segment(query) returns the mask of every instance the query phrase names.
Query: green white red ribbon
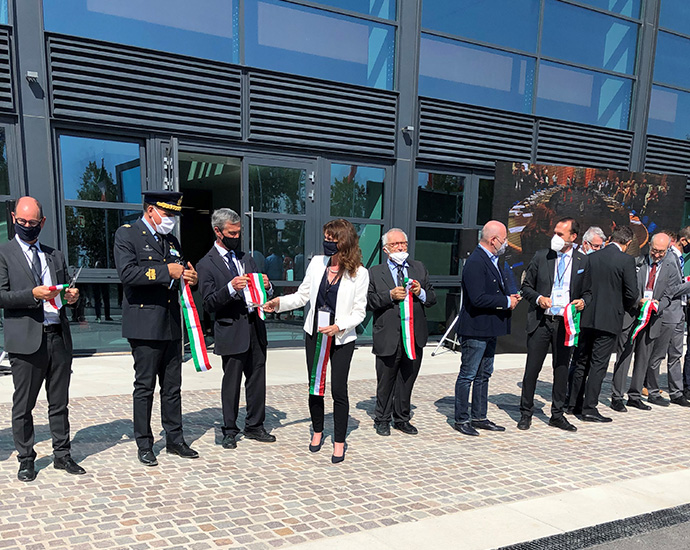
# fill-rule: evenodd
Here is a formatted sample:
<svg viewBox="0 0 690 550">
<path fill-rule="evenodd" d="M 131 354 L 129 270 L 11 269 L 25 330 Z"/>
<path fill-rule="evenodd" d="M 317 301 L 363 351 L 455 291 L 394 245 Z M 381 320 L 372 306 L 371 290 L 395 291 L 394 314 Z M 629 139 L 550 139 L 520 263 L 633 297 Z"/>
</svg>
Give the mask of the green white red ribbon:
<svg viewBox="0 0 690 550">
<path fill-rule="evenodd" d="M 570 347 L 577 346 L 578 344 L 580 329 L 580 322 L 581 312 L 571 303 L 564 308 L 564 322 L 566 335 L 565 338 L 565 346 Z"/>
<path fill-rule="evenodd" d="M 414 332 L 413 298 L 411 289 L 414 279 L 405 278 L 404 282 L 406 290 L 406 297 L 399 303 L 402 332 L 402 339 L 405 352 L 408 358 L 412 360 L 416 360 L 416 349 Z"/>
<path fill-rule="evenodd" d="M 320 396 L 324 396 L 325 392 L 327 369 L 333 338 L 324 334 L 319 332 L 317 338 L 314 360 L 311 376 L 309 390 L 309 395 Z"/>
<path fill-rule="evenodd" d="M 191 352 L 195 368 L 197 372 L 203 372 L 212 369 L 208 356 L 200 321 L 192 294 L 190 286 L 186 284 L 183 278 L 180 278 L 181 286 L 181 298 L 183 315 L 190 345 Z"/>
<path fill-rule="evenodd" d="M 265 314 L 261 306 L 268 301 L 268 297 L 263 280 L 263 275 L 260 273 L 248 273 L 245 275 L 249 278 L 247 285 L 244 289 L 245 303 L 251 308 L 256 307 L 259 317 L 263 320 L 265 320 Z"/>
<path fill-rule="evenodd" d="M 52 309 L 57 314 L 66 302 L 65 295 L 66 288 L 69 288 L 69 284 L 60 284 L 48 287 L 48 290 L 53 291 L 59 290 L 60 292 L 57 296 L 47 301 L 48 305 L 48 309 Z"/>
<path fill-rule="evenodd" d="M 646 327 L 650 320 L 653 313 L 657 311 L 658 309 L 657 303 L 650 299 L 645 301 L 642 307 L 637 319 L 637 323 L 631 335 L 631 342 L 633 342 L 637 335 Z"/>
</svg>

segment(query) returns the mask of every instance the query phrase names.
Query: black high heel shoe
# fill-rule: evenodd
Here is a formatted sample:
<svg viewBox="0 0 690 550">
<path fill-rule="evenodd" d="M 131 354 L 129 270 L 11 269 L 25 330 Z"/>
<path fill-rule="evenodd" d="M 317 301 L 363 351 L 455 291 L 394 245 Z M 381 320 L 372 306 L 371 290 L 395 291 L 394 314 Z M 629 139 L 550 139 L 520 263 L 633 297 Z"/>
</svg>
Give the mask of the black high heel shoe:
<svg viewBox="0 0 690 550">
<path fill-rule="evenodd" d="M 345 443 L 343 450 L 343 454 L 340 456 L 332 455 L 331 460 L 332 463 L 335 464 L 343 462 L 345 458 L 345 454 L 347 447 Z"/>
<path fill-rule="evenodd" d="M 325 440 L 325 436 L 323 432 L 322 431 L 320 441 L 318 445 L 312 445 L 310 442 L 309 447 L 309 451 L 313 453 L 320 451 L 321 448 Z"/>
</svg>

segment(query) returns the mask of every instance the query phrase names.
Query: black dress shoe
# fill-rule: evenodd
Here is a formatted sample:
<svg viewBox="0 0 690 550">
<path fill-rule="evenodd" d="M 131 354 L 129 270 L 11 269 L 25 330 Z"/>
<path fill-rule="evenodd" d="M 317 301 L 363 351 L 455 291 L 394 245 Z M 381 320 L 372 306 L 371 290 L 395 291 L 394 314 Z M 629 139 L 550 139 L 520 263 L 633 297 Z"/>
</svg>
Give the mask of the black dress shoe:
<svg viewBox="0 0 690 550">
<path fill-rule="evenodd" d="M 454 429 L 466 435 L 471 436 L 478 436 L 480 435 L 478 431 L 472 427 L 472 425 L 469 421 L 464 423 L 454 423 Z"/>
<path fill-rule="evenodd" d="M 381 436 L 389 436 L 391 432 L 390 431 L 390 423 L 379 422 L 375 422 L 375 429 L 377 434 Z"/>
<path fill-rule="evenodd" d="M 261 442 L 275 442 L 276 438 L 274 435 L 270 434 L 262 427 L 259 429 L 253 430 L 249 430 L 245 429 L 243 433 L 245 438 L 255 440 Z"/>
<path fill-rule="evenodd" d="M 670 403 L 668 403 L 670 402 L 659 395 L 651 395 L 647 398 L 648 403 L 655 405 L 664 407 L 668 407 Z"/>
<path fill-rule="evenodd" d="M 631 399 L 629 398 L 627 402 L 627 406 L 630 407 L 636 408 L 640 410 L 650 410 L 653 408 L 648 405 L 644 403 L 641 399 Z"/>
<path fill-rule="evenodd" d="M 561 417 L 551 418 L 548 423 L 550 426 L 558 428 L 562 430 L 573 432 L 577 431 L 577 427 L 572 424 L 565 418 L 562 415 Z"/>
<path fill-rule="evenodd" d="M 34 465 L 34 460 L 30 459 L 26 459 L 21 461 L 17 476 L 18 480 L 25 482 L 33 481 L 36 477 L 36 473 Z"/>
<path fill-rule="evenodd" d="M 225 435 L 223 438 L 222 443 L 222 447 L 226 449 L 235 449 L 237 446 L 236 440 L 234 435 Z"/>
<path fill-rule="evenodd" d="M 610 407 L 613 410 L 617 412 L 627 412 L 627 409 L 622 399 L 612 399 L 612 401 Z"/>
<path fill-rule="evenodd" d="M 195 459 L 199 457 L 199 455 L 196 451 L 192 449 L 184 442 L 179 444 L 166 444 L 166 452 L 170 454 L 174 454 L 183 458 Z"/>
<path fill-rule="evenodd" d="M 393 428 L 397 430 L 401 431 L 406 434 L 414 435 L 418 434 L 417 428 L 412 425 L 409 421 L 405 421 L 401 422 L 393 422 Z"/>
<path fill-rule="evenodd" d="M 574 407 L 567 407 L 565 411 L 564 410 L 565 414 L 570 415 L 579 416 L 582 414 L 582 410 Z"/>
<path fill-rule="evenodd" d="M 138 449 L 138 458 L 141 463 L 147 466 L 157 466 L 158 464 L 156 457 L 152 450 L 153 449 Z"/>
<path fill-rule="evenodd" d="M 500 426 L 487 419 L 483 420 L 474 420 L 471 422 L 473 427 L 476 429 L 484 429 L 482 430 L 501 432 L 505 431 L 505 427 Z"/>
<path fill-rule="evenodd" d="M 80 466 L 68 455 L 64 457 L 54 457 L 54 468 L 56 469 L 65 470 L 67 473 L 75 475 L 81 475 L 87 472 Z"/>
<path fill-rule="evenodd" d="M 582 420 L 586 422 L 592 422 L 605 423 L 612 422 L 612 418 L 606 417 L 602 415 L 597 411 L 593 414 L 582 414 Z"/>
<path fill-rule="evenodd" d="M 313 445 L 311 442 L 309 445 L 309 451 L 313 453 L 320 451 L 322 447 L 325 440 L 325 435 L 322 431 L 320 441 L 317 445 Z"/>
<path fill-rule="evenodd" d="M 517 428 L 520 430 L 526 431 L 530 428 L 531 424 L 532 417 L 529 415 L 523 414 L 517 424 Z"/>
<path fill-rule="evenodd" d="M 670 402 L 676 405 L 678 405 L 684 407 L 690 407 L 690 401 L 687 399 L 682 395 L 679 396 L 671 399 Z"/>
</svg>

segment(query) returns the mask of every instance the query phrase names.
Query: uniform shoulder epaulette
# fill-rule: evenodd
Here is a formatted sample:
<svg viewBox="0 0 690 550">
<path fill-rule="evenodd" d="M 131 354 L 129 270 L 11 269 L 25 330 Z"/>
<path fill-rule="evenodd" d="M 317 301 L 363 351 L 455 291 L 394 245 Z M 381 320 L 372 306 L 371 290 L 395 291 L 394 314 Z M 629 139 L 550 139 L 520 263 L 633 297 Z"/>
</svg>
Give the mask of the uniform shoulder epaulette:
<svg viewBox="0 0 690 550">
<path fill-rule="evenodd" d="M 130 228 L 131 226 L 131 224 L 123 224 L 122 227 L 126 228 Z"/>
</svg>

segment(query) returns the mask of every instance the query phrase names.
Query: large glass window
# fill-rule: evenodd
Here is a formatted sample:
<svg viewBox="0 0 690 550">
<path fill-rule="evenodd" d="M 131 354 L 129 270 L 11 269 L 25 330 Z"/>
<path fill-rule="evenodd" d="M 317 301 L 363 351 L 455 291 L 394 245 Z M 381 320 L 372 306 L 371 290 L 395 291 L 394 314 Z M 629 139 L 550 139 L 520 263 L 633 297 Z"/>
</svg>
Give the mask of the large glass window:
<svg viewBox="0 0 690 550">
<path fill-rule="evenodd" d="M 422 261 L 432 276 L 456 276 L 460 275 L 461 260 L 460 255 L 460 241 L 463 232 L 459 229 L 441 229 L 433 227 L 422 227 L 418 226 L 416 230 L 415 249 L 415 259 Z"/>
<path fill-rule="evenodd" d="M 417 220 L 422 221 L 444 223 L 463 223 L 463 200 L 466 177 L 461 175 L 430 173 L 420 172 L 418 176 L 417 207 Z"/>
<path fill-rule="evenodd" d="M 3 24 L 8 24 L 9 19 L 8 14 L 8 0 L 0 0 L 0 23 Z"/>
<path fill-rule="evenodd" d="M 684 140 L 690 140 L 690 93 L 654 85 L 652 90 L 648 123 L 648 134 L 659 135 Z"/>
<path fill-rule="evenodd" d="M 536 52 L 540 0 L 493 0 L 489 1 L 463 0 L 424 0 L 422 6 L 422 28 L 438 31 L 475 40 L 531 52 Z"/>
<path fill-rule="evenodd" d="M 47 31 L 56 32 L 215 60 L 235 63 L 239 61 L 239 0 L 150 0 L 43 0 L 44 24 Z"/>
<path fill-rule="evenodd" d="M 527 113 L 531 112 L 535 64 L 534 59 L 497 50 L 429 35 L 422 35 L 421 41 L 420 62 L 419 93 L 427 96 Z"/>
<path fill-rule="evenodd" d="M 10 195 L 10 184 L 8 166 L 7 144 L 6 139 L 6 133 L 4 128 L 0 127 L 0 195 Z"/>
<path fill-rule="evenodd" d="M 602 69 L 630 74 L 634 71 L 637 40 L 637 24 L 590 10 L 578 7 L 555 0 L 546 0 L 545 4 L 541 50 L 542 55 L 552 57 Z"/>
<path fill-rule="evenodd" d="M 385 170 L 380 168 L 365 167 L 354 165 L 331 164 L 330 214 L 334 217 L 375 219 L 381 219 L 383 214 L 383 189 L 385 174 Z"/>
<path fill-rule="evenodd" d="M 670 29 L 685 34 L 690 34 L 690 3 L 685 0 L 661 0 L 660 19 L 659 23 L 660 27 Z"/>
<path fill-rule="evenodd" d="M 628 129 L 628 124 L 632 90 L 632 80 L 586 70 L 542 61 L 540 65 L 537 95 L 536 114 L 543 116 L 556 118 L 620 129 Z"/>
<path fill-rule="evenodd" d="M 276 166 L 266 166 L 250 165 L 249 170 L 249 202 L 257 211 L 290 214 L 305 214 L 305 188 L 306 174 L 304 170 L 295 168 L 288 168 Z"/>
<path fill-rule="evenodd" d="M 245 0 L 245 61 L 246 65 L 384 89 L 392 89 L 394 84 L 395 42 L 395 27 L 387 25 L 276 0 Z"/>
<path fill-rule="evenodd" d="M 654 69 L 654 80 L 657 82 L 670 84 L 683 87 L 690 88 L 690 39 L 681 37 L 661 31 L 658 34 L 657 45 Z M 686 30 L 690 33 L 690 27 Z"/>
<path fill-rule="evenodd" d="M 622 15 L 634 18 L 638 18 L 640 15 L 641 0 L 578 0 L 581 2 L 605 10 Z"/>
<path fill-rule="evenodd" d="M 315 0 L 320 4 L 353 11 L 376 17 L 394 20 L 396 17 L 396 0 Z"/>
</svg>

